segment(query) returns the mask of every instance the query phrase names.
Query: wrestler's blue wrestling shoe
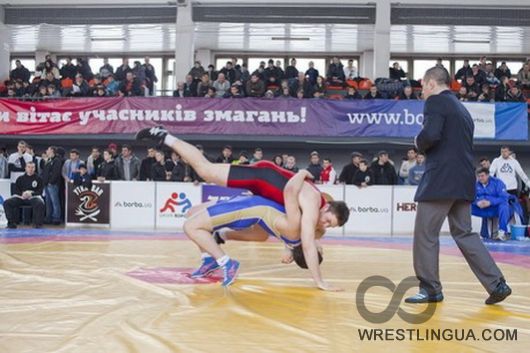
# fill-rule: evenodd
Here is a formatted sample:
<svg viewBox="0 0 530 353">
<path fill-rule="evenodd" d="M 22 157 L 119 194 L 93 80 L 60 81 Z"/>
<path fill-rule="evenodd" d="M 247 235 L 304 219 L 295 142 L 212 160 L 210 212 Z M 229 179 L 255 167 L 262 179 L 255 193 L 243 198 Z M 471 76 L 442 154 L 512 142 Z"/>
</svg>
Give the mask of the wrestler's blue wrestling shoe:
<svg viewBox="0 0 530 353">
<path fill-rule="evenodd" d="M 224 279 L 222 283 L 222 287 L 226 287 L 230 285 L 234 282 L 237 277 L 239 270 L 240 264 L 238 261 L 230 259 L 223 268 Z"/>
<path fill-rule="evenodd" d="M 415 304 L 422 303 L 441 302 L 444 298 L 442 293 L 441 292 L 436 294 L 428 294 L 426 290 L 422 288 L 421 288 L 419 292 L 415 295 L 407 298 L 405 300 L 406 303 L 410 303 Z"/>
<path fill-rule="evenodd" d="M 191 274 L 192 279 L 193 278 L 200 278 L 205 277 L 216 270 L 220 267 L 214 257 L 207 257 L 205 258 L 204 258 L 200 267 Z"/>
</svg>

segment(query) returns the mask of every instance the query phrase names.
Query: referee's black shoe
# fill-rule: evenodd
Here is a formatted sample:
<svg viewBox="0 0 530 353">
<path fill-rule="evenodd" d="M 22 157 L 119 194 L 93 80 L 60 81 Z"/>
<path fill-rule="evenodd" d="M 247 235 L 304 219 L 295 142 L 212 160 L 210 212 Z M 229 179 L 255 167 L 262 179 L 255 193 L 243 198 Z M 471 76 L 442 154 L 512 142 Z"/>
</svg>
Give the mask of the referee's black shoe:
<svg viewBox="0 0 530 353">
<path fill-rule="evenodd" d="M 490 296 L 486 299 L 485 304 L 492 305 L 500 302 L 507 298 L 512 292 L 511 288 L 507 285 L 505 280 L 506 279 L 502 278 L 501 279 L 494 291 L 490 294 Z"/>
</svg>

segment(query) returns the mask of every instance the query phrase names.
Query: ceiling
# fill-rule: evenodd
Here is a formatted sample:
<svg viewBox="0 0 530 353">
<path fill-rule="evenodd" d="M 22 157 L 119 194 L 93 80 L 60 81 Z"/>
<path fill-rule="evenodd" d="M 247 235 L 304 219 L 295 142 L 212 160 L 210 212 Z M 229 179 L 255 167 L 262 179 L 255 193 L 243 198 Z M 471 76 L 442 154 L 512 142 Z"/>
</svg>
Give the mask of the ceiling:
<svg viewBox="0 0 530 353">
<path fill-rule="evenodd" d="M 231 23 L 200 22 L 195 24 L 195 49 L 210 49 L 214 51 L 255 52 L 284 52 L 341 53 L 350 52 L 359 53 L 373 47 L 374 25 L 364 24 L 277 24 L 255 23 L 251 24 Z M 175 24 L 85 25 L 41 25 L 7 25 L 10 50 L 14 53 L 29 53 L 39 50 L 44 50 L 57 53 L 86 53 L 171 52 L 175 51 Z M 393 25 L 390 33 L 392 53 L 445 53 L 458 54 L 475 53 L 528 55 L 530 51 L 530 27 L 460 26 Z M 273 41 L 273 37 L 281 39 Z"/>
</svg>

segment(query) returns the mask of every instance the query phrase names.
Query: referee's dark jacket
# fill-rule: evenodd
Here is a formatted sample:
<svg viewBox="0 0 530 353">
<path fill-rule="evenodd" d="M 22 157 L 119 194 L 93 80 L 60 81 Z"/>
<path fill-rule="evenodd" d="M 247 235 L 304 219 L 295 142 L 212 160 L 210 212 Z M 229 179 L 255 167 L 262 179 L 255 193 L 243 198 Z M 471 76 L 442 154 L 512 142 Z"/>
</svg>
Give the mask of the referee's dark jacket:
<svg viewBox="0 0 530 353">
<path fill-rule="evenodd" d="M 442 200 L 464 200 L 473 201 L 475 194 L 475 176 L 473 164 L 473 138 L 474 124 L 470 114 L 467 110 L 451 91 L 447 90 L 437 95 L 430 96 L 425 103 L 423 128 L 416 138 L 416 144 L 419 150 L 426 154 L 425 172 L 417 189 L 415 197 L 416 202 Z"/>
</svg>

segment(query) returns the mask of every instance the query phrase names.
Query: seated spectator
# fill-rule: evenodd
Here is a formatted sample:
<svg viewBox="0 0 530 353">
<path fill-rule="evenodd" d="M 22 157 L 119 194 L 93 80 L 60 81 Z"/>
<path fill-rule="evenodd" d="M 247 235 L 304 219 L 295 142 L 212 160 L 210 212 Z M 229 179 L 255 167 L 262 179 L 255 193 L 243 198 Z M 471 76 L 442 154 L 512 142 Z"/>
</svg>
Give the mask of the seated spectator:
<svg viewBox="0 0 530 353">
<path fill-rule="evenodd" d="M 103 61 L 103 67 L 102 65 L 99 69 L 99 73 L 100 75 L 104 80 L 108 78 L 109 77 L 114 75 L 114 69 L 109 63 L 109 62 L 108 58 L 104 58 Z"/>
<path fill-rule="evenodd" d="M 371 168 L 374 175 L 374 185 L 397 185 L 397 175 L 394 167 L 390 161 L 387 151 L 380 151 L 378 154 L 378 159 L 372 163 Z"/>
<path fill-rule="evenodd" d="M 88 81 L 92 80 L 93 76 L 94 76 L 91 68 L 87 60 L 86 60 L 82 58 L 77 58 L 77 70 L 79 74 L 80 74 Z"/>
<path fill-rule="evenodd" d="M 467 76 L 465 82 L 462 83 L 462 86 L 466 88 L 467 92 L 467 97 L 469 101 L 476 101 L 481 91 L 481 84 L 486 82 L 477 83 L 475 79 L 475 76 Z"/>
<path fill-rule="evenodd" d="M 508 92 L 506 96 L 506 101 L 509 102 L 526 102 L 526 98 L 517 84 L 513 84 Z"/>
<path fill-rule="evenodd" d="M 284 167 L 283 159 L 281 155 L 277 155 L 273 157 L 272 161 L 276 166 L 280 167 Z"/>
<path fill-rule="evenodd" d="M 70 78 L 73 82 L 78 72 L 77 66 L 72 63 L 72 59 L 71 57 L 67 57 L 66 59 L 66 63 L 62 66 L 60 70 L 60 74 L 62 79 L 66 78 Z"/>
<path fill-rule="evenodd" d="M 358 169 L 356 169 L 353 175 L 351 181 L 347 184 L 352 184 L 361 187 L 366 187 L 371 185 L 374 183 L 374 179 L 373 172 L 368 168 L 368 164 L 366 160 L 363 159 L 358 162 Z"/>
<path fill-rule="evenodd" d="M 353 184 L 353 178 L 355 174 L 359 168 L 359 164 L 363 157 L 361 153 L 357 152 L 353 152 L 351 155 L 351 163 L 348 164 L 344 166 L 341 172 L 339 177 L 339 181 L 340 183 L 349 185 Z"/>
<path fill-rule="evenodd" d="M 411 86 L 405 86 L 401 93 L 397 96 L 397 99 L 402 100 L 417 100 L 419 99 L 415 93 L 414 92 Z"/>
<path fill-rule="evenodd" d="M 56 79 L 53 73 L 53 72 L 49 71 L 51 72 L 47 72 L 45 79 L 41 80 L 40 85 L 43 85 L 47 87 L 48 85 L 52 84 L 56 87 L 61 87 L 61 83 L 60 80 Z"/>
<path fill-rule="evenodd" d="M 465 59 L 463 65 L 463 67 L 459 69 L 455 75 L 455 80 L 457 80 L 462 81 L 460 80 L 465 80 L 466 77 L 471 76 L 473 75 L 473 71 L 469 63 L 469 59 Z"/>
<path fill-rule="evenodd" d="M 120 83 L 119 90 L 118 92 L 120 96 L 144 96 L 144 92 L 138 79 L 134 77 L 133 71 L 129 71 L 126 75 L 126 79 Z"/>
<path fill-rule="evenodd" d="M 221 72 L 220 74 L 219 72 L 218 78 L 213 84 L 213 88 L 215 88 L 216 92 L 216 97 L 222 97 L 229 91 L 231 86 L 230 82 L 226 79 L 225 75 Z"/>
<path fill-rule="evenodd" d="M 338 57 L 334 57 L 333 56 L 332 61 L 328 67 L 327 74 L 326 76 L 328 81 L 332 84 L 341 85 L 345 82 L 345 77 L 343 65 Z"/>
<path fill-rule="evenodd" d="M 16 60 L 15 63 L 16 67 L 12 70 L 11 71 L 9 76 L 10 80 L 21 80 L 24 82 L 29 82 L 30 76 L 31 76 L 30 72 L 27 68 L 22 65 L 20 60 Z"/>
<path fill-rule="evenodd" d="M 507 100 L 507 96 L 510 89 L 509 78 L 506 76 L 502 76 L 500 80 L 502 82 L 496 87 L 495 92 L 495 101 L 502 102 L 506 101 Z"/>
<path fill-rule="evenodd" d="M 219 71 L 219 75 L 223 73 L 224 78 L 228 81 L 230 85 L 236 81 L 237 80 L 236 71 L 233 66 L 233 64 L 231 61 L 227 61 L 227 62 L 223 68 Z M 219 76 L 218 79 L 219 81 Z"/>
<path fill-rule="evenodd" d="M 230 91 L 224 94 L 223 98 L 241 98 L 245 97 L 241 94 L 240 87 L 240 86 L 236 84 L 234 84 L 230 87 Z"/>
<path fill-rule="evenodd" d="M 405 185 L 406 185 L 410 184 L 408 182 L 409 170 L 416 165 L 417 157 L 418 152 L 416 148 L 413 147 L 408 149 L 407 154 L 407 158 L 402 163 L 399 172 L 400 181 Z"/>
<path fill-rule="evenodd" d="M 312 89 L 311 85 L 307 79 L 303 72 L 299 72 L 296 80 L 292 80 L 290 86 L 291 94 L 293 97 L 297 97 L 299 91 L 303 91 L 303 97 L 306 98 L 311 98 L 311 93 Z"/>
<path fill-rule="evenodd" d="M 225 145 L 222 150 L 222 152 L 220 156 L 215 160 L 215 163 L 224 163 L 231 164 L 234 160 L 233 156 L 232 158 L 233 151 L 231 146 L 229 145 Z"/>
<path fill-rule="evenodd" d="M 191 75 L 187 75 L 185 79 L 184 86 L 185 91 L 189 92 L 188 95 L 190 97 L 195 97 L 197 96 L 198 82 L 194 80 L 192 76 Z"/>
<path fill-rule="evenodd" d="M 42 71 L 41 74 L 41 79 L 46 79 L 50 73 L 53 75 L 53 79 L 59 80 L 61 77 L 60 73 L 57 67 L 54 62 L 50 59 L 49 59 L 44 62 L 44 66 Z"/>
<path fill-rule="evenodd" d="M 253 75 L 257 75 L 261 81 L 266 81 L 265 73 L 265 69 L 266 63 L 263 61 L 261 61 L 258 67 L 252 74 Z"/>
<path fill-rule="evenodd" d="M 94 97 L 96 97 L 100 98 L 108 96 L 106 89 L 103 85 L 99 85 L 95 87 L 94 92 Z"/>
<path fill-rule="evenodd" d="M 237 160 L 232 161 L 232 163 L 230 164 L 237 165 L 250 165 L 248 152 L 244 151 L 241 151 Z"/>
<path fill-rule="evenodd" d="M 4 201 L 3 205 L 8 223 L 7 228 L 13 229 L 17 228 L 17 222 L 21 206 L 32 206 L 32 211 L 33 221 L 35 228 L 39 228 L 42 226 L 44 219 L 45 205 L 42 197 L 43 189 L 43 180 L 35 173 L 36 169 L 35 163 L 31 162 L 27 162 L 25 168 L 25 173 L 17 178 L 15 184 L 15 192 L 13 196 Z"/>
<path fill-rule="evenodd" d="M 103 154 L 103 161 L 98 170 L 97 175 L 97 180 L 99 181 L 118 180 L 118 174 L 114 158 L 113 153 L 110 149 L 106 149 Z"/>
<path fill-rule="evenodd" d="M 89 189 L 92 187 L 92 178 L 90 174 L 88 172 L 87 168 L 85 164 L 80 164 L 79 167 L 79 173 L 75 175 L 73 179 L 73 183 L 74 187 L 81 186 L 83 186 Z"/>
<path fill-rule="evenodd" d="M 323 161 L 322 170 L 320 176 L 320 181 L 322 184 L 329 185 L 334 185 L 337 179 L 337 175 L 335 170 L 333 167 L 331 159 L 327 158 L 324 158 Z"/>
<path fill-rule="evenodd" d="M 530 64 L 527 63 L 523 65 L 523 68 L 519 71 L 517 76 L 518 84 L 524 89 L 530 88 Z"/>
<path fill-rule="evenodd" d="M 377 86 L 373 85 L 370 88 L 369 92 L 364 96 L 364 99 L 381 99 L 383 98 L 381 94 L 378 90 Z"/>
<path fill-rule="evenodd" d="M 259 78 L 259 76 L 255 73 L 251 75 L 250 79 L 246 84 L 246 90 L 247 96 L 252 97 L 261 97 L 264 95 L 265 91 L 265 86 L 264 82 Z"/>
<path fill-rule="evenodd" d="M 309 68 L 308 69 L 305 73 L 305 75 L 308 81 L 311 86 L 315 85 L 319 76 L 319 72 L 318 70 L 314 68 L 314 62 L 312 61 L 311 60 L 308 64 Z"/>
<path fill-rule="evenodd" d="M 408 175 L 408 184 L 413 185 L 419 185 L 419 181 L 420 182 L 422 177 L 425 172 L 425 156 L 423 153 L 419 152 L 417 155 L 416 160 L 416 165 L 411 168 L 410 169 Z"/>
<path fill-rule="evenodd" d="M 296 98 L 298 99 L 302 99 L 307 98 L 304 95 L 304 91 L 301 89 L 297 91 L 296 94 Z"/>
<path fill-rule="evenodd" d="M 68 92 L 67 95 L 81 97 L 87 97 L 89 93 L 89 88 L 88 84 L 85 80 L 81 74 L 77 74 L 74 83 L 72 87 Z"/>
<path fill-rule="evenodd" d="M 122 65 L 121 65 L 117 68 L 115 73 L 114 76 L 116 80 L 120 82 L 125 80 L 127 75 L 127 73 L 132 72 L 132 68 L 129 65 L 129 63 L 128 58 L 123 58 Z"/>
<path fill-rule="evenodd" d="M 318 76 L 316 84 L 313 87 L 312 92 L 313 98 L 325 98 L 326 94 L 326 89 L 325 80 L 322 76 Z"/>
<path fill-rule="evenodd" d="M 347 65 L 344 69 L 344 72 L 345 80 L 353 80 L 359 76 L 358 73 L 357 68 L 352 64 L 354 63 L 353 59 L 349 59 L 348 62 L 348 67 Z"/>
<path fill-rule="evenodd" d="M 177 97 L 181 98 L 186 97 L 190 97 L 191 95 L 191 91 L 186 89 L 185 83 L 181 81 L 180 81 L 178 82 L 177 83 L 177 88 L 174 92 L 173 90 L 173 97 Z"/>
<path fill-rule="evenodd" d="M 217 97 L 217 93 L 215 88 L 213 87 L 208 87 L 208 92 L 206 96 L 204 97 L 207 98 L 215 98 Z"/>
<path fill-rule="evenodd" d="M 42 98 L 47 97 L 48 93 L 46 85 L 41 85 L 37 88 L 39 89 L 34 93 L 32 97 L 35 98 Z M 15 93 L 14 89 L 13 92 L 14 93 Z"/>
<path fill-rule="evenodd" d="M 47 97 L 52 98 L 57 98 L 61 97 L 61 92 L 58 90 L 56 88 L 53 84 L 49 84 L 47 88 Z"/>
<path fill-rule="evenodd" d="M 284 166 L 284 169 L 288 170 L 294 173 L 296 173 L 300 170 L 299 169 L 296 165 L 296 159 L 294 156 L 290 155 L 289 155 Z"/>
<path fill-rule="evenodd" d="M 495 102 L 494 97 L 494 95 L 490 93 L 490 88 L 489 84 L 486 83 L 482 85 L 482 90 L 480 94 L 477 98 L 477 101 L 482 102 Z"/>
<path fill-rule="evenodd" d="M 165 157 L 163 152 L 159 150 L 158 149 L 155 153 L 155 158 L 156 162 L 152 165 L 151 170 L 152 180 L 155 181 L 169 181 L 170 177 L 166 174 L 166 164 Z"/>
<path fill-rule="evenodd" d="M 206 74 L 207 72 L 209 76 L 209 80 L 212 82 L 216 81 L 218 77 L 218 71 L 215 70 L 215 66 L 211 64 L 210 64 L 207 69 Z"/>
<path fill-rule="evenodd" d="M 257 147 L 258 148 L 255 148 L 253 155 L 250 161 L 250 163 L 255 163 L 261 161 L 263 158 L 263 151 L 261 148 Z"/>
<path fill-rule="evenodd" d="M 264 98 L 269 99 L 273 99 L 275 96 L 274 92 L 271 90 L 267 90 L 264 95 Z"/>
<path fill-rule="evenodd" d="M 18 78 L 15 82 L 15 95 L 18 97 L 22 97 L 26 96 L 27 92 L 26 93 L 26 88 L 23 81 L 19 79 Z"/>
<path fill-rule="evenodd" d="M 363 99 L 362 98 L 362 97 L 359 93 L 355 87 L 348 86 L 350 87 L 347 88 L 347 93 L 344 97 L 344 99 L 351 100 Z"/>
<path fill-rule="evenodd" d="M 467 89 L 465 86 L 461 86 L 459 89 L 459 91 L 456 95 L 457 99 L 463 102 L 465 102 L 469 101 L 467 90 Z"/>
<path fill-rule="evenodd" d="M 274 62 L 271 58 L 268 62 L 268 64 L 267 68 L 265 68 L 263 75 L 264 75 L 264 79 L 267 84 L 278 84 L 283 77 L 283 70 L 281 70 L 281 68 L 274 66 Z"/>
<path fill-rule="evenodd" d="M 291 99 L 292 97 L 290 93 L 290 89 L 287 87 L 283 87 L 279 90 L 280 94 L 277 96 L 278 98 Z"/>
<path fill-rule="evenodd" d="M 200 61 L 195 61 L 194 65 L 190 70 L 188 74 L 188 75 L 192 76 L 193 80 L 198 81 L 200 81 L 205 73 L 205 71 L 203 67 L 202 66 Z"/>
<path fill-rule="evenodd" d="M 205 97 L 208 93 L 208 88 L 210 87 L 211 83 L 208 73 L 203 73 L 201 77 L 200 81 L 197 86 L 197 97 Z"/>
<path fill-rule="evenodd" d="M 508 226 L 509 222 L 514 215 L 514 210 L 517 209 L 519 215 L 523 212 L 515 198 L 510 202 L 511 196 L 507 193 L 505 184 L 501 180 L 490 175 L 488 169 L 484 168 L 478 170 L 477 174 L 476 191 L 475 199 L 472 205 L 472 215 L 484 218 L 499 218 L 499 229 L 498 240 L 506 240 L 506 236 L 509 232 Z"/>
<path fill-rule="evenodd" d="M 407 76 L 406 74 L 398 62 L 394 62 L 392 67 L 389 68 L 389 78 L 392 80 L 400 81 L 407 78 Z"/>
<path fill-rule="evenodd" d="M 290 65 L 286 67 L 285 74 L 285 78 L 289 80 L 293 80 L 297 78 L 299 73 L 298 69 L 296 67 L 296 59 L 294 58 L 292 58 L 290 62 Z"/>
<path fill-rule="evenodd" d="M 320 182 L 321 174 L 323 170 L 323 168 L 320 163 L 320 157 L 318 152 L 317 151 L 313 151 L 310 155 L 310 163 L 306 169 L 313 175 L 313 181 L 318 183 Z M 282 158 L 282 162 L 283 164 L 283 160 Z"/>
<path fill-rule="evenodd" d="M 472 77 L 474 78 L 474 82 L 479 86 L 486 82 L 486 76 L 485 71 L 481 70 L 477 64 L 474 64 L 472 67 Z M 466 75 L 466 81 L 468 76 L 467 77 Z"/>
<path fill-rule="evenodd" d="M 114 75 L 113 76 L 112 74 L 108 76 L 105 82 L 105 85 L 106 95 L 111 96 L 116 96 L 119 90 L 119 83 L 115 80 Z"/>
<path fill-rule="evenodd" d="M 510 79 L 512 75 L 510 70 L 506 64 L 506 63 L 504 60 L 499 67 L 495 70 L 494 74 L 500 81 L 503 76 L 509 77 Z"/>
</svg>

